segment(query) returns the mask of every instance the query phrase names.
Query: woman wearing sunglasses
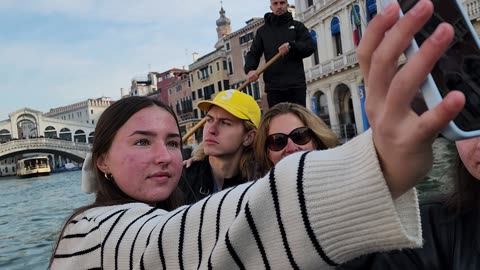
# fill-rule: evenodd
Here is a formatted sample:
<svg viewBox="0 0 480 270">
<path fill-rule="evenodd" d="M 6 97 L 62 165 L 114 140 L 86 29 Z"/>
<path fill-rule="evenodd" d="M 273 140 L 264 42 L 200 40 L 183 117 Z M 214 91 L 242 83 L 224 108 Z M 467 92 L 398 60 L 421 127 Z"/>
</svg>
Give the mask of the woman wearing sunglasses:
<svg viewBox="0 0 480 270">
<path fill-rule="evenodd" d="M 336 136 L 320 118 L 304 107 L 293 103 L 279 103 L 271 108 L 263 117 L 258 127 L 255 145 L 255 152 L 258 169 L 260 176 L 264 175 L 276 164 L 284 157 L 295 152 L 301 151 L 320 150 L 335 147 L 338 142 Z"/>
</svg>

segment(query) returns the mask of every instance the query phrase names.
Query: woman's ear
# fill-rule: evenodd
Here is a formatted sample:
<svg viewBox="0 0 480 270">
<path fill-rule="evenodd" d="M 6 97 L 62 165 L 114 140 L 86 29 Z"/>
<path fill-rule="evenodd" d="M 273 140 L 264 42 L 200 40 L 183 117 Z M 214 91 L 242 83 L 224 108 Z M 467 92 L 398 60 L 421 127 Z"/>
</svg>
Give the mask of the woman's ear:
<svg viewBox="0 0 480 270">
<path fill-rule="evenodd" d="M 104 173 L 110 173 L 108 170 L 107 159 L 104 153 L 97 158 L 96 163 L 97 168 Z"/>
<path fill-rule="evenodd" d="M 251 130 L 244 136 L 243 145 L 244 146 L 246 147 L 252 144 L 254 142 L 256 134 L 256 130 Z"/>
</svg>

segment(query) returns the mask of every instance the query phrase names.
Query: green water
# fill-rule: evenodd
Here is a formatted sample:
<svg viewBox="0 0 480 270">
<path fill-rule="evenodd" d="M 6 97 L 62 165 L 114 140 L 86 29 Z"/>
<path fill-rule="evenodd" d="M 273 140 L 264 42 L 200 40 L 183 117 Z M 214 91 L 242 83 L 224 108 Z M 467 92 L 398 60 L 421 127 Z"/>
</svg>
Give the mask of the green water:
<svg viewBox="0 0 480 270">
<path fill-rule="evenodd" d="M 424 181 L 423 181 L 417 185 L 420 200 L 424 200 L 436 195 L 443 194 L 449 191 L 452 184 L 451 182 L 455 156 L 455 145 L 454 143 L 443 138 L 438 138 L 435 142 L 433 146 L 434 157 L 432 169 Z"/>
</svg>

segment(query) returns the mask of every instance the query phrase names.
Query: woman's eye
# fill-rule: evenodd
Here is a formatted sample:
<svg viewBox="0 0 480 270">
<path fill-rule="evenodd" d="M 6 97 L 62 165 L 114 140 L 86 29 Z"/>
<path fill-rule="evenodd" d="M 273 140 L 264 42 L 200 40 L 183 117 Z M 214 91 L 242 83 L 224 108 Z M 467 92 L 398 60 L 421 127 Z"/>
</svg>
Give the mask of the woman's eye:
<svg viewBox="0 0 480 270">
<path fill-rule="evenodd" d="M 145 139 L 140 139 L 142 140 L 138 140 L 133 144 L 140 146 L 145 146 L 150 145 L 150 142 L 149 141 Z"/>
<path fill-rule="evenodd" d="M 169 147 L 178 148 L 180 147 L 180 143 L 176 141 L 170 141 L 172 142 L 168 142 L 167 144 Z"/>
</svg>

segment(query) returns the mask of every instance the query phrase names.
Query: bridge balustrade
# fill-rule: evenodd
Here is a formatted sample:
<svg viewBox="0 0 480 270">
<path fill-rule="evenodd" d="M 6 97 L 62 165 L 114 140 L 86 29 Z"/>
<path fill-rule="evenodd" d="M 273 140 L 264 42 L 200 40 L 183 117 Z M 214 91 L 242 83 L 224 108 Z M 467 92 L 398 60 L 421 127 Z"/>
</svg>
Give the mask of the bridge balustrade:
<svg viewBox="0 0 480 270">
<path fill-rule="evenodd" d="M 65 152 L 69 152 L 78 156 L 85 157 L 86 153 L 90 152 L 91 148 L 91 144 L 85 143 L 73 142 L 54 139 L 44 138 L 35 138 L 31 139 L 25 139 L 13 140 L 0 144 L 0 157 L 17 151 L 24 150 L 47 149 Z"/>
</svg>

